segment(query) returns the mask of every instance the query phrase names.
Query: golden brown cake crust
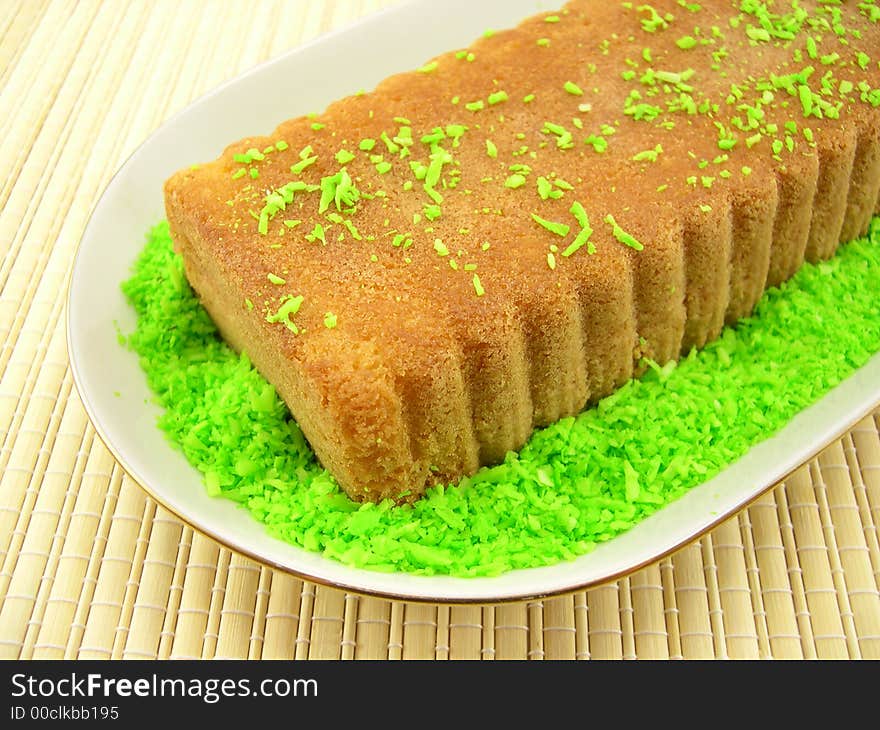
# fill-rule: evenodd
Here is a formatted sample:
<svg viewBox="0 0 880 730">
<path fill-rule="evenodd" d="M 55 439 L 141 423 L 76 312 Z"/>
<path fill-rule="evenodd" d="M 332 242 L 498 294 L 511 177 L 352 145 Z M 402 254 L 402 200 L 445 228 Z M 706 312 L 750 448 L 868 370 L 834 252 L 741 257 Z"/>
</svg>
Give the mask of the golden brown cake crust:
<svg viewBox="0 0 880 730">
<path fill-rule="evenodd" d="M 246 352 L 284 399 L 323 463 L 353 498 L 415 498 L 429 485 L 459 478 L 521 446 L 534 428 L 576 413 L 644 369 L 644 357 L 664 362 L 717 336 L 723 326 L 749 314 L 765 288 L 787 280 L 803 262 L 832 255 L 839 241 L 863 232 L 878 205 L 880 182 L 880 29 L 869 8 L 783 3 L 765 4 L 724 2 L 631 4 L 575 0 L 549 19 L 546 13 L 438 58 L 423 69 L 390 77 L 372 92 L 338 101 L 319 116 L 291 119 L 268 136 L 239 140 L 213 162 L 177 173 L 166 184 L 166 208 L 174 240 L 196 292 L 230 343 Z M 584 221 L 573 203 L 580 203 L 593 231 L 587 243 L 570 252 Z M 569 227 L 558 236 L 534 217 Z M 285 184 L 298 187 L 280 209 Z"/>
</svg>

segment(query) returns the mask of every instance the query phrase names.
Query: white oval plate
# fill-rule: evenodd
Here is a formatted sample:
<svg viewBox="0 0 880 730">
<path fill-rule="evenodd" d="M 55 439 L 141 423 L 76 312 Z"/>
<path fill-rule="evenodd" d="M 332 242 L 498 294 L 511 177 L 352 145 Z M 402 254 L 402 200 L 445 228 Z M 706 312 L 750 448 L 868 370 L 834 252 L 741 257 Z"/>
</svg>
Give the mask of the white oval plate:
<svg viewBox="0 0 880 730">
<path fill-rule="evenodd" d="M 578 559 L 549 567 L 514 571 L 497 577 L 472 579 L 382 573 L 353 568 L 274 539 L 247 512 L 228 501 L 207 496 L 200 474 L 171 446 L 156 425 L 159 407 L 149 404 L 151 395 L 135 355 L 118 344 L 117 325 L 126 333 L 134 329 L 135 315 L 119 290 L 142 246 L 148 229 L 164 217 L 162 184 L 171 173 L 188 164 L 214 159 L 229 142 L 250 135 L 268 133 L 286 118 L 322 109 L 334 99 L 375 85 L 387 75 L 419 66 L 443 51 L 466 46 L 487 28 L 504 28 L 535 12 L 552 9 L 554 4 L 523 0 L 475 3 L 470 0 L 446 0 L 441 14 L 432 0 L 413 0 L 313 42 L 249 72 L 200 99 L 155 132 L 119 170 L 96 205 L 79 246 L 70 282 L 68 306 L 68 343 L 73 376 L 85 407 L 98 433 L 123 467 L 151 496 L 190 525 L 235 550 L 310 580 L 356 592 L 417 601 L 483 602 L 525 599 L 572 591 L 617 578 L 654 561 L 698 537 L 774 485 L 880 404 L 880 355 L 779 432 L 715 478 L 699 486 L 626 533 Z M 424 28 L 425 18 L 431 18 L 431 34 L 411 29 Z"/>
</svg>

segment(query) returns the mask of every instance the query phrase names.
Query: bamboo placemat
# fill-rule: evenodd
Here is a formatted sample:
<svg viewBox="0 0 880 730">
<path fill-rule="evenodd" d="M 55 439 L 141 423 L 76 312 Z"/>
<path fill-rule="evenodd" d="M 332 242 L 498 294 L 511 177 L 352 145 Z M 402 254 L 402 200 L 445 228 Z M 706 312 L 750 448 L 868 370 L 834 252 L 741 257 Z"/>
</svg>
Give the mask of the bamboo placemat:
<svg viewBox="0 0 880 730">
<path fill-rule="evenodd" d="M 543 601 L 485 606 L 422 605 L 355 596 L 306 582 L 233 553 L 188 527 L 145 495 L 126 475 L 94 433 L 74 389 L 67 358 L 63 316 L 66 279 L 89 212 L 116 169 L 153 129 L 196 97 L 243 70 L 397 0 L 189 1 L 0 0 L 0 157 L 5 171 L 0 194 L 0 342 L 0 656 L 7 658 L 562 658 L 880 658 L 880 411 L 869 417 L 756 503 L 674 555 L 609 585 Z"/>
</svg>

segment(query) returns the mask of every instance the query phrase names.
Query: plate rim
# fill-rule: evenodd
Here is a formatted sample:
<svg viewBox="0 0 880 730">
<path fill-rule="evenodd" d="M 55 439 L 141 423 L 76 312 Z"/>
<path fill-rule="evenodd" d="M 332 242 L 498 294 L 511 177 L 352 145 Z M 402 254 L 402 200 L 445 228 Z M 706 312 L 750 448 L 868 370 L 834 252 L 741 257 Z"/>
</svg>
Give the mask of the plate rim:
<svg viewBox="0 0 880 730">
<path fill-rule="evenodd" d="M 74 275 L 80 265 L 83 243 L 91 232 L 102 201 L 123 172 L 161 130 L 173 124 L 197 105 L 224 92 L 228 87 L 315 45 L 406 7 L 416 6 L 425 0 L 410 0 L 401 4 L 380 10 L 318 36 L 283 53 L 253 66 L 213 87 L 164 120 L 136 146 L 115 171 L 93 203 L 82 232 L 77 241 L 65 283 L 65 340 L 73 384 L 96 435 L 126 475 L 155 502 L 164 508 L 184 525 L 259 564 L 316 584 L 359 595 L 424 604 L 446 603 L 451 605 L 496 604 L 513 603 L 569 594 L 621 579 L 663 559 L 698 540 L 720 524 L 748 507 L 852 429 L 860 421 L 880 407 L 880 390 L 847 415 L 845 420 L 802 454 L 803 458 L 782 473 L 764 479 L 734 504 L 716 513 L 693 531 L 643 558 L 629 563 L 622 569 L 604 573 L 599 577 L 571 581 L 552 590 L 528 591 L 491 596 L 485 594 L 469 596 L 422 595 L 374 587 L 367 588 L 342 580 L 334 580 L 302 568 L 297 569 L 261 554 L 235 538 L 222 535 L 193 517 L 185 516 L 168 502 L 158 491 L 139 476 L 108 433 L 85 387 L 80 363 L 74 357 L 72 307 Z M 371 574 L 377 571 L 341 564 L 350 570 Z M 456 578 L 465 582 L 491 580 L 491 576 L 472 578 Z M 832 389 L 813 403 L 819 403 L 831 393 Z M 777 434 L 769 434 L 764 443 Z M 400 572 L 415 578 L 422 576 Z M 305 549 L 288 543 L 292 548 Z"/>
</svg>

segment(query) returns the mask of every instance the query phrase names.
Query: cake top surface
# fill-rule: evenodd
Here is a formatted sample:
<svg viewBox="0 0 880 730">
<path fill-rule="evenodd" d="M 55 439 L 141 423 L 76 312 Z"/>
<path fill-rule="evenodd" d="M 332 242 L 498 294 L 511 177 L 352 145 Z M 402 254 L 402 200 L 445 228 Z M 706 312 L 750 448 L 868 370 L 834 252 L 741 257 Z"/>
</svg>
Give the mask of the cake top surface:
<svg viewBox="0 0 880 730">
<path fill-rule="evenodd" d="M 479 341 L 491 329 L 537 300 L 556 306 L 596 273 L 624 272 L 630 261 L 673 237 L 687 219 L 725 208 L 731 198 L 759 188 L 780 171 L 791 170 L 877 117 L 880 104 L 880 7 L 876 3 L 668 1 L 648 4 L 575 0 L 556 13 L 536 15 L 513 29 L 486 34 L 470 47 L 429 60 L 422 68 L 388 78 L 375 90 L 338 101 L 322 113 L 286 121 L 269 136 L 244 139 L 229 146 L 218 160 L 176 173 L 165 187 L 170 201 L 182 209 L 241 292 L 242 302 L 289 356 L 298 358 L 352 341 L 378 343 L 389 353 L 418 353 L 418 342 L 464 337 Z M 421 366 L 416 355 L 399 368 Z"/>
</svg>

